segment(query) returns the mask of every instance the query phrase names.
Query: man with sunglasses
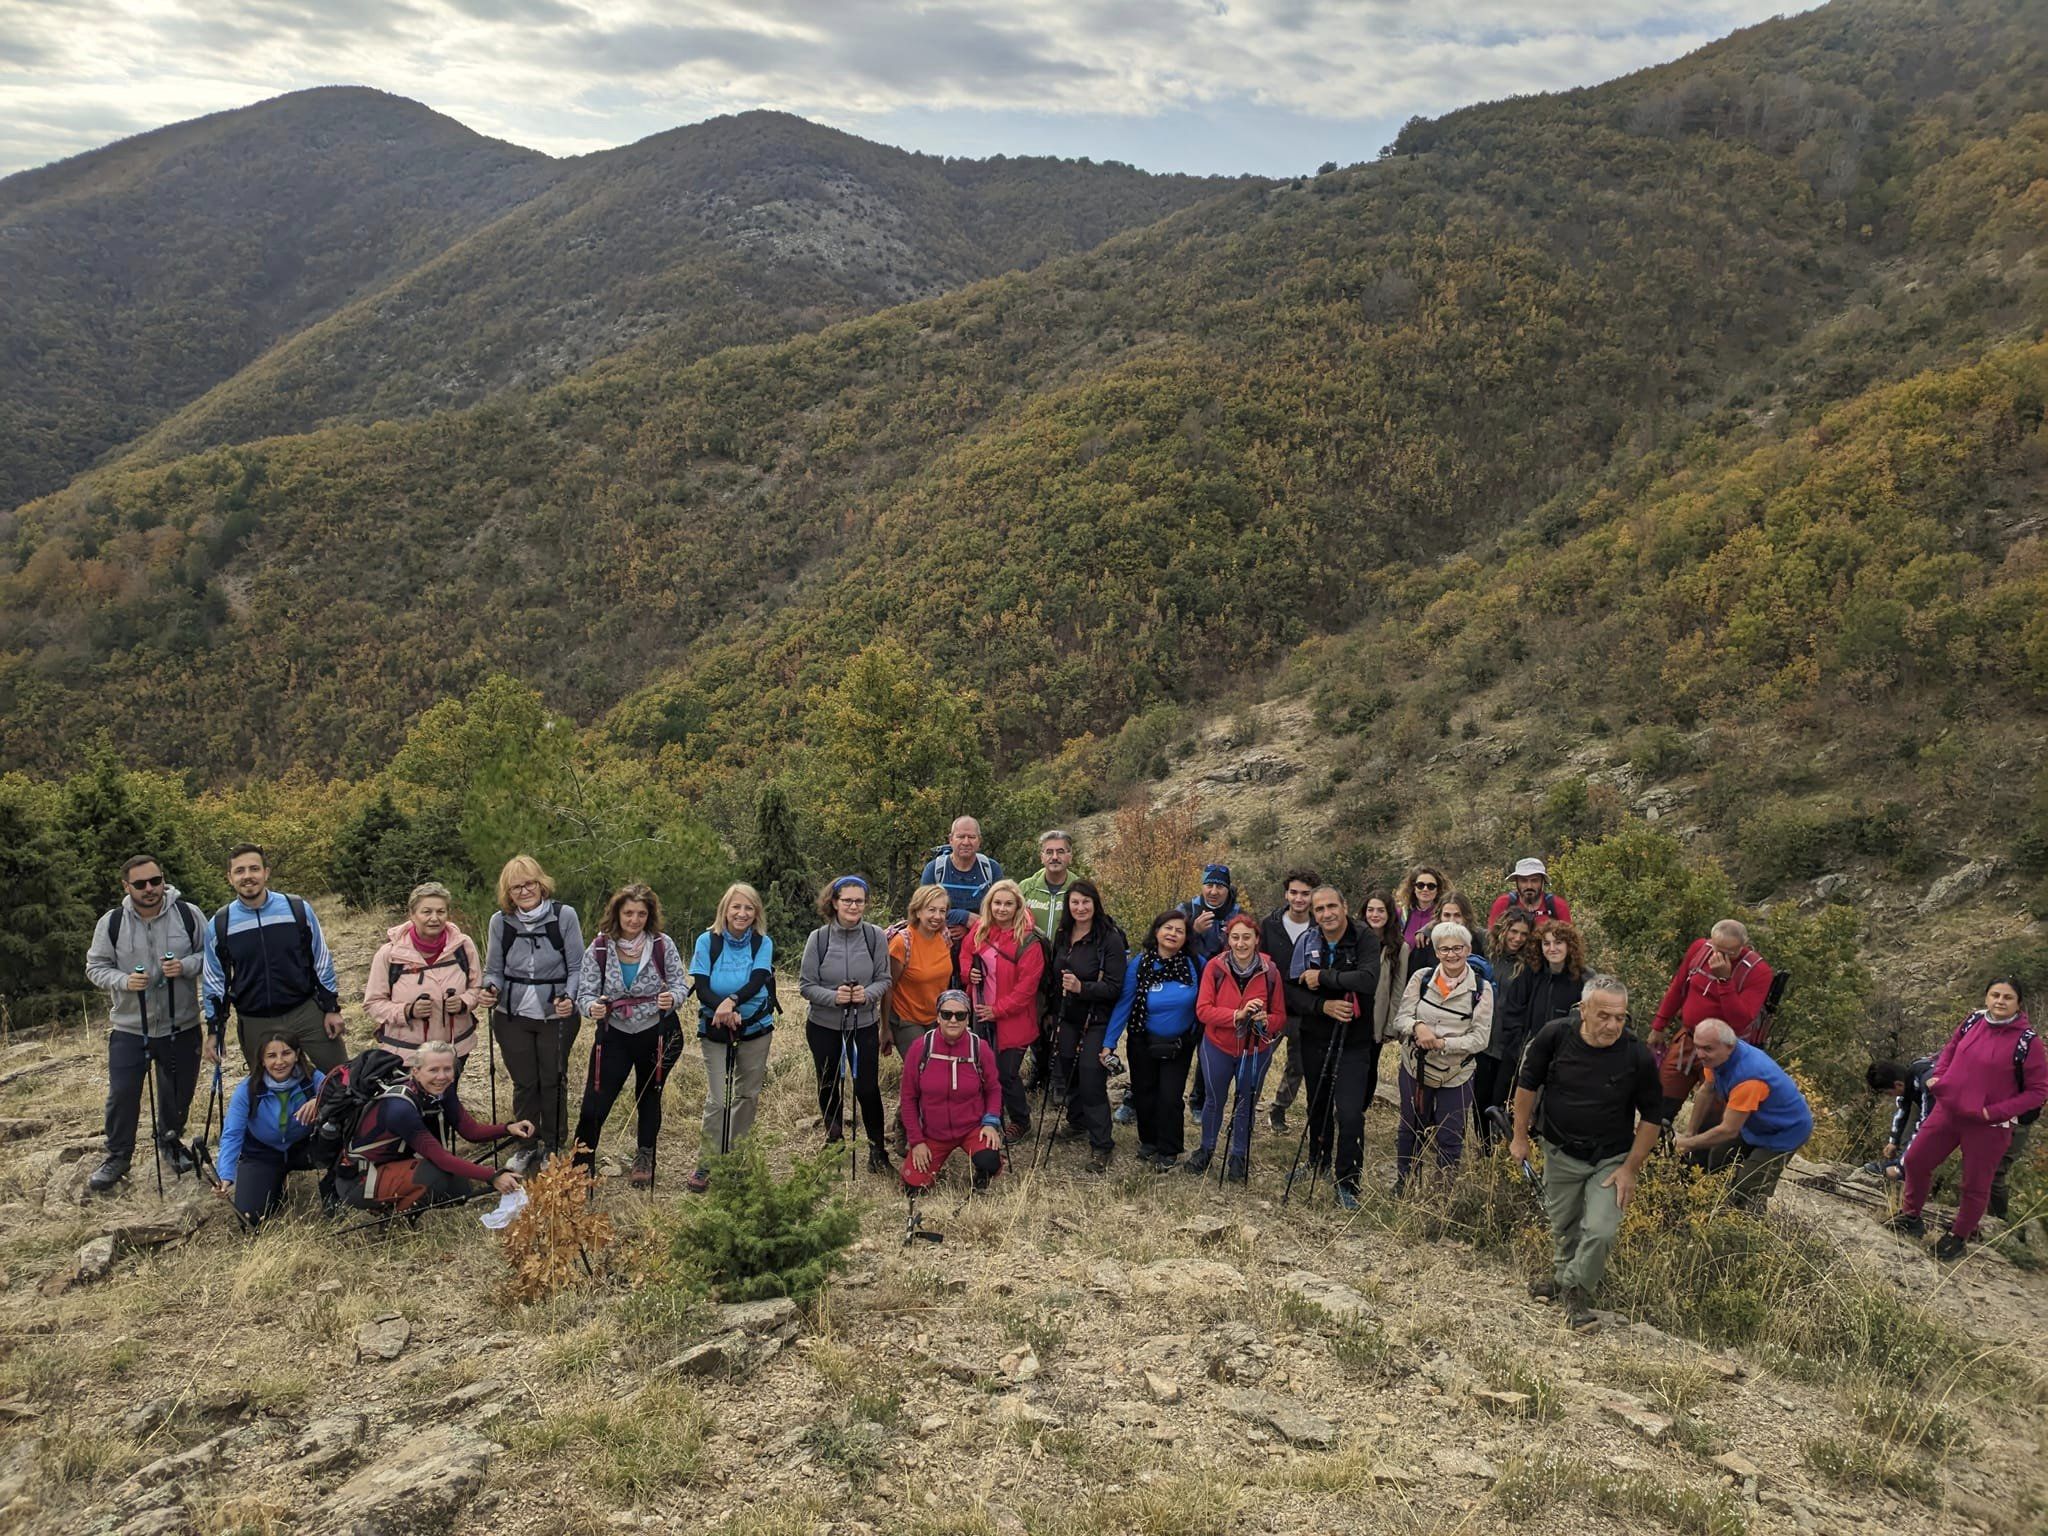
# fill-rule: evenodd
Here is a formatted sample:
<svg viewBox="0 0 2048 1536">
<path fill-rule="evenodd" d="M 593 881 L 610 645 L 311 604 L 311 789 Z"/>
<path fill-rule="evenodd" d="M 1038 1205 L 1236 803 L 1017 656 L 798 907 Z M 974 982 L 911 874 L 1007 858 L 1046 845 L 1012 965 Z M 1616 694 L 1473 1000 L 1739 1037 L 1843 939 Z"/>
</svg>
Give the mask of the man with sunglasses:
<svg viewBox="0 0 2048 1536">
<path fill-rule="evenodd" d="M 127 1174 L 133 1157 L 144 1082 L 153 1061 L 156 1071 L 156 1125 L 161 1155 L 177 1175 L 190 1171 L 194 1163 L 183 1142 L 184 1125 L 202 1072 L 199 992 L 210 931 L 202 913 L 168 883 L 157 858 L 144 854 L 129 859 L 121 870 L 122 901 L 98 920 L 86 958 L 87 981 L 109 998 L 111 1027 L 108 1040 L 109 1088 L 104 1118 L 105 1160 L 88 1179 L 88 1189 L 105 1194 Z"/>
</svg>

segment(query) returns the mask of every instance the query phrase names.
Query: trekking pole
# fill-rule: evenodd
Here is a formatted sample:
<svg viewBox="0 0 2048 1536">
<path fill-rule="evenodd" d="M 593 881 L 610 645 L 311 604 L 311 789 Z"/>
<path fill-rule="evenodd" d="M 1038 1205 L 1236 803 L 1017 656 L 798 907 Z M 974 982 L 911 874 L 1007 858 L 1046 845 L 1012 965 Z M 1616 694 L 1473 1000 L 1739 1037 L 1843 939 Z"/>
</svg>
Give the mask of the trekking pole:
<svg viewBox="0 0 2048 1536">
<path fill-rule="evenodd" d="M 217 1059 L 214 1064 L 212 1085 L 201 1134 L 191 1140 L 189 1149 L 197 1165 L 206 1170 L 218 1181 L 217 1165 L 211 1150 L 213 1123 L 216 1110 L 220 1108 L 223 1083 L 223 1064 Z"/>
<path fill-rule="evenodd" d="M 489 1079 L 490 1123 L 499 1125 L 497 1095 L 497 1073 L 495 1049 L 495 1009 L 490 1009 L 488 1019 L 479 1019 L 487 1034 L 487 1064 Z M 494 1172 L 498 1168 L 497 1154 L 494 1148 L 493 1157 Z"/>
<path fill-rule="evenodd" d="M 158 1077 L 154 1047 L 150 1034 L 147 1001 L 147 967 L 138 965 L 133 973 L 145 978 L 145 987 L 136 992 L 145 1056 L 145 1077 L 144 1088 L 149 1100 L 152 1150 L 155 1168 L 156 1187 L 160 1200 L 165 1198 L 157 1099 Z"/>
<path fill-rule="evenodd" d="M 1077 1094 L 1080 1063 L 1081 1039 L 1077 1033 L 1072 1057 L 1068 1068 L 1065 1099 L 1069 1114 Z M 1039 1129 L 1040 1142 L 1044 1155 L 1044 1167 L 1049 1170 L 1052 1162 L 1057 1136 L 1051 1129 L 1049 1107 L 1044 1113 Z M 1054 1044 L 1054 1072 L 1049 1072 L 1048 1077 L 1056 1074 L 1059 1038 L 1056 1034 Z M 1038 1148 L 1034 1148 L 1033 1171 L 1039 1168 Z"/>
<path fill-rule="evenodd" d="M 730 1154 L 732 1137 L 731 1130 L 734 1111 L 734 1078 L 738 1068 L 739 1041 L 735 1028 L 734 1037 L 725 1044 L 720 1141 L 720 1156 Z"/>
<path fill-rule="evenodd" d="M 852 1009 L 848 1008 L 844 1017 L 850 1026 L 842 1032 L 839 1068 L 835 1081 L 835 1113 L 848 1140 L 849 1156 L 849 1183 L 857 1179 L 858 1112 L 848 1115 L 848 1099 L 854 1084 L 855 1068 L 852 1063 L 853 1036 L 850 1024 Z"/>
<path fill-rule="evenodd" d="M 1357 1017 L 1358 1000 L 1354 994 L 1350 999 L 1353 1006 L 1352 1018 L 1340 1020 L 1332 1052 L 1325 1055 L 1322 1075 L 1323 1099 L 1322 1117 L 1326 1120 L 1325 1145 L 1333 1160 L 1333 1183 L 1336 1130 L 1336 1097 L 1339 1073 L 1350 1023 Z M 1311 1090 L 1308 1111 L 1294 1161 L 1283 1190 L 1281 1204 L 1286 1206 L 1312 1128 L 1318 1117 L 1315 1094 Z M 1319 1164 L 1312 1162 L 1307 1198 L 1312 1198 L 1320 1170 Z M 1297 1049 L 1302 1039 L 1301 1026 L 1297 1024 Z"/>
</svg>

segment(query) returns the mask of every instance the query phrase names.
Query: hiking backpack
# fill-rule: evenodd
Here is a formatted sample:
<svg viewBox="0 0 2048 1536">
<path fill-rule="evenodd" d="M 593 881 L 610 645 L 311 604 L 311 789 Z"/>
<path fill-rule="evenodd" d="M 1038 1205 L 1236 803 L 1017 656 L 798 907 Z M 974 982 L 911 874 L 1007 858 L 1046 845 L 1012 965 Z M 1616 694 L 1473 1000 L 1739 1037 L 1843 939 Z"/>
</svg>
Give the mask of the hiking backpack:
<svg viewBox="0 0 2048 1536">
<path fill-rule="evenodd" d="M 369 1105 L 395 1087 L 402 1089 L 410 1071 L 404 1058 L 381 1047 L 371 1047 L 325 1075 L 317 1097 L 317 1113 L 309 1141 L 312 1156 L 318 1167 L 336 1167 L 352 1159 L 358 1125 Z"/>
<path fill-rule="evenodd" d="M 970 1029 L 961 1037 L 969 1043 L 969 1060 L 975 1070 L 979 1085 L 985 1090 L 988 1081 L 987 1069 L 984 1063 L 984 1053 L 991 1049 L 983 1038 Z M 920 1058 L 917 1070 L 921 1071 L 929 1062 L 935 1046 L 938 1031 L 934 1028 L 926 1031 L 922 1040 L 923 1054 Z"/>
<path fill-rule="evenodd" d="M 285 899 L 299 931 L 309 975 L 318 976 L 313 947 L 311 919 L 306 903 L 297 896 L 287 895 Z M 212 921 L 216 951 L 221 969 L 231 987 L 233 978 L 227 974 L 232 969 L 227 947 L 230 912 L 235 902 L 224 904 L 215 914 Z"/>
<path fill-rule="evenodd" d="M 401 977 L 409 971 L 421 976 L 434 969 L 440 968 L 442 962 L 438 961 L 430 965 L 415 966 L 399 961 L 388 961 L 387 966 L 387 992 L 392 991 Z M 471 979 L 469 964 L 465 951 L 457 947 L 453 959 L 461 970 L 466 985 Z"/>
</svg>

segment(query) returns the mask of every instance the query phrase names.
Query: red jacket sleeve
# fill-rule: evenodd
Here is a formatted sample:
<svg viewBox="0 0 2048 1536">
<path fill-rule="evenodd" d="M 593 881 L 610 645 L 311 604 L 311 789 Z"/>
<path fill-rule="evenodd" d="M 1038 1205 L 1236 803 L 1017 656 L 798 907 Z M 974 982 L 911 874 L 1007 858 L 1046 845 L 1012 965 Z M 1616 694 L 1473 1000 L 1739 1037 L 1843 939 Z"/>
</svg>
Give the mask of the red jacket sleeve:
<svg viewBox="0 0 2048 1536">
<path fill-rule="evenodd" d="M 925 1142 L 925 1136 L 921 1118 L 921 1072 L 911 1065 L 915 1054 L 920 1068 L 926 1052 L 921 1049 L 923 1036 L 903 1053 L 903 1068 L 899 1096 L 899 1110 L 904 1129 L 906 1146 L 915 1146 Z"/>
<path fill-rule="evenodd" d="M 488 1125 L 477 1121 L 457 1096 L 452 1096 L 452 1102 L 454 1113 L 452 1117 L 459 1133 L 472 1143 L 484 1143 L 496 1140 L 506 1134 L 506 1125 Z"/>
<path fill-rule="evenodd" d="M 1287 1025 L 1287 1017 L 1284 985 L 1277 967 L 1269 974 L 1268 1016 L 1264 1027 L 1269 1049 Z"/>
<path fill-rule="evenodd" d="M 1682 1005 L 1686 978 L 1695 966 L 1702 948 L 1711 942 L 1707 939 L 1699 939 L 1689 946 L 1657 1010 L 1652 1023 L 1652 1031 L 1665 1031 L 1677 1016 Z"/>
<path fill-rule="evenodd" d="M 1207 1028 L 1226 1029 L 1234 1026 L 1235 1007 L 1220 1000 L 1220 990 L 1224 963 L 1219 955 L 1212 958 L 1203 971 L 1198 989 L 1196 1012 L 1198 1021 Z"/>
</svg>

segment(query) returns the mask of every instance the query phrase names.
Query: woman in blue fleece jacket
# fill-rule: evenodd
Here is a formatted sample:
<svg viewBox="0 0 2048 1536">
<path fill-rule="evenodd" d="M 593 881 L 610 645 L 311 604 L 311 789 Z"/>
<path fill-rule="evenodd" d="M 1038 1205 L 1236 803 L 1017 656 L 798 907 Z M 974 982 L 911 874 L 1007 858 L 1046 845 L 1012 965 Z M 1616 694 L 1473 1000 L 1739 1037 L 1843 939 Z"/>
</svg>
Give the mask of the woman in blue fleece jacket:
<svg viewBox="0 0 2048 1536">
<path fill-rule="evenodd" d="M 259 1044 L 260 1072 L 238 1084 L 227 1105 L 217 1156 L 218 1191 L 253 1228 L 283 1204 L 286 1177 L 291 1170 L 315 1170 L 308 1143 L 317 1113 L 317 1094 L 324 1075 L 315 1071 L 286 1036 L 272 1033 Z"/>
</svg>

